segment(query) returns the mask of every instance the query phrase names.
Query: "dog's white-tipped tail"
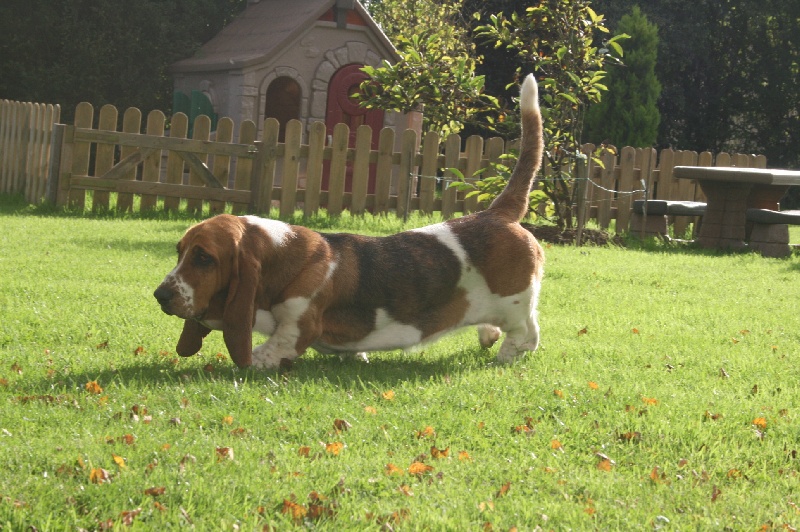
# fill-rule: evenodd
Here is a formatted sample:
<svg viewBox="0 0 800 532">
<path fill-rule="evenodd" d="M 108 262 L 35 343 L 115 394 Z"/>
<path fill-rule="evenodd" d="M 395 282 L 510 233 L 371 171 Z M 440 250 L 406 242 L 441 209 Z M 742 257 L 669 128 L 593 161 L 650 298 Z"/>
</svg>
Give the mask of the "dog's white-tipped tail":
<svg viewBox="0 0 800 532">
<path fill-rule="evenodd" d="M 505 188 L 495 199 L 489 208 L 504 216 L 518 222 L 527 214 L 529 202 L 529 194 L 536 175 L 541 165 L 543 149 L 542 122 L 538 99 L 538 87 L 533 75 L 529 74 L 522 83 L 520 96 L 521 132 L 520 152 L 516 166 Z"/>
<path fill-rule="evenodd" d="M 538 91 L 538 86 L 533 75 L 529 74 L 523 81 L 520 92 L 520 107 L 522 113 L 529 112 L 539 112 Z"/>
</svg>

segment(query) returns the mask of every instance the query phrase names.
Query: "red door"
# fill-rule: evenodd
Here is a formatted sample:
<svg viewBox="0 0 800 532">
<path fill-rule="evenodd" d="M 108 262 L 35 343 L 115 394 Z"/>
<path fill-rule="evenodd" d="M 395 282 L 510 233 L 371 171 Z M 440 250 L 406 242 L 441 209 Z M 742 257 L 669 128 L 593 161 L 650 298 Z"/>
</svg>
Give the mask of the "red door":
<svg viewBox="0 0 800 532">
<path fill-rule="evenodd" d="M 380 131 L 383 127 L 384 111 L 363 108 L 350 96 L 358 91 L 361 83 L 369 78 L 360 70 L 364 65 L 351 64 L 341 68 L 334 74 L 329 82 L 326 117 L 326 129 L 328 135 L 332 135 L 334 127 L 337 123 L 346 123 L 350 129 L 350 137 L 349 146 L 354 148 L 357 128 L 365 124 L 372 128 L 372 148 L 377 150 Z M 375 194 L 375 165 L 370 165 L 370 174 L 368 182 L 368 194 Z M 329 176 L 329 163 L 326 162 L 322 180 L 322 190 L 328 190 Z M 348 167 L 345 184 L 345 191 L 352 192 L 352 167 Z"/>
</svg>

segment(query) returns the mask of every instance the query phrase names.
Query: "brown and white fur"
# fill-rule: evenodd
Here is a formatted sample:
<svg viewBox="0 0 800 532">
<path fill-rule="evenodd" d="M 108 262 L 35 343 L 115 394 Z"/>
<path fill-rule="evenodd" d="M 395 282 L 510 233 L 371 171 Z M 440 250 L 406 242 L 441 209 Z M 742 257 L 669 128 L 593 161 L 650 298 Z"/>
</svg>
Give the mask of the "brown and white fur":
<svg viewBox="0 0 800 532">
<path fill-rule="evenodd" d="M 543 146 L 537 84 L 530 74 L 521 87 L 522 136 L 519 159 L 506 188 L 485 211 L 386 237 L 318 233 L 306 228 L 252 216 L 217 215 L 190 228 L 178 243 L 178 263 L 153 293 L 164 312 L 186 320 L 176 350 L 183 357 L 197 353 L 210 330 L 221 330 L 232 360 L 240 367 L 276 368 L 283 359 L 294 360 L 310 346 L 322 352 L 363 352 L 413 347 L 464 326 L 477 325 L 481 346 L 491 347 L 504 331 L 506 335 L 496 359 L 508 363 L 526 351 L 535 351 L 539 342 L 537 304 L 543 272 L 544 253 L 536 239 L 518 223 L 527 213 L 529 192 L 541 162 Z M 253 329 L 270 337 L 264 344 L 252 348 Z"/>
</svg>

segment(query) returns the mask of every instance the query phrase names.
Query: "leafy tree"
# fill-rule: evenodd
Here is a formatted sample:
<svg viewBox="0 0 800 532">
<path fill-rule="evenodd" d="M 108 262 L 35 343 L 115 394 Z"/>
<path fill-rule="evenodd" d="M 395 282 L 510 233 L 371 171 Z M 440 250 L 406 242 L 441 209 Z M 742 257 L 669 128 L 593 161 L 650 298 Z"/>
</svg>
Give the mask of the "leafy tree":
<svg viewBox="0 0 800 532">
<path fill-rule="evenodd" d="M 636 0 L 594 0 L 593 5 L 609 16 L 609 25 L 613 28 L 635 3 L 661 29 L 656 74 L 663 87 L 659 105 L 661 120 L 657 142 L 659 146 L 696 150 L 753 152 L 766 154 L 770 167 L 800 167 L 800 118 L 796 111 L 800 92 L 800 2 L 793 0 L 663 0 L 657 2 L 640 2 Z"/>
<path fill-rule="evenodd" d="M 552 203 L 556 222 L 561 227 L 572 227 L 571 207 L 574 181 L 574 177 L 569 169 L 579 149 L 584 113 L 588 104 L 598 102 L 605 87 L 602 82 L 605 75 L 604 66 L 606 62 L 616 62 L 623 53 L 619 43 L 626 35 L 617 35 L 606 41 L 601 48 L 595 42 L 601 33 L 608 33 L 603 17 L 592 11 L 589 0 L 541 0 L 538 4 L 528 8 L 523 16 L 513 12 L 508 18 L 501 13 L 489 17 L 489 23 L 477 28 L 478 35 L 516 54 L 522 66 L 517 69 L 518 74 L 523 70 L 536 72 L 542 92 L 545 144 L 545 162 L 553 171 L 552 179 L 542 180 L 542 190 Z"/>
<path fill-rule="evenodd" d="M 656 26 L 649 22 L 638 6 L 634 6 L 632 12 L 622 17 L 616 33 L 624 33 L 631 37 L 626 43 L 625 65 L 613 65 L 609 68 L 606 83 L 609 89 L 600 102 L 590 107 L 587 112 L 585 140 L 592 142 L 603 141 L 618 146 L 649 147 L 656 143 L 660 118 L 657 102 L 661 91 L 661 86 L 655 74 L 658 40 L 658 31 Z"/>
<path fill-rule="evenodd" d="M 731 100 L 729 120 L 730 134 L 722 148 L 747 152 L 764 153 L 771 167 L 800 167 L 800 116 L 796 110 L 800 101 L 800 2 L 740 0 L 741 5 L 729 12 L 724 20 L 725 37 L 719 54 L 729 59 L 733 73 L 731 86 L 727 87 L 725 93 Z M 747 35 L 747 40 L 743 42 L 742 35 Z"/>
<path fill-rule="evenodd" d="M 362 85 L 362 101 L 365 106 L 407 112 L 424 108 L 424 128 L 446 134 L 460 131 L 465 123 L 496 108 L 496 100 L 484 93 L 485 78 L 474 73 L 479 58 L 475 56 L 474 47 L 468 36 L 467 27 L 460 19 L 461 0 L 451 2 L 439 0 L 373 0 L 365 5 L 395 45 L 401 58 L 395 65 L 385 62 L 380 67 L 365 67 L 364 71 L 372 78 Z"/>
<path fill-rule="evenodd" d="M 173 81 L 167 70 L 168 65 L 177 60 L 189 56 L 204 42 L 211 38 L 246 5 L 246 0 L 111 0 L 100 2 L 92 0 L 3 0 L 0 4 L 0 98 L 55 103 L 62 105 L 62 120 L 70 122 L 77 102 L 88 101 L 97 107 L 109 102 L 121 108 L 135 106 L 147 112 L 153 109 L 169 110 L 172 102 Z"/>
</svg>

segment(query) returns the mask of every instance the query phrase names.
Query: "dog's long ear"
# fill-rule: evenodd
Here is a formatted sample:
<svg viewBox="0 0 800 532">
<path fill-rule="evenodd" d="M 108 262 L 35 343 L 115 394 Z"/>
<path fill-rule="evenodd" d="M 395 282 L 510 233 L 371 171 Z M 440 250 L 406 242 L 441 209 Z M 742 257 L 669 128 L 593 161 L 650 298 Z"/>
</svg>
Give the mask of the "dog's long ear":
<svg viewBox="0 0 800 532">
<path fill-rule="evenodd" d="M 223 314 L 223 337 L 231 358 L 238 367 L 249 367 L 252 363 L 252 332 L 254 321 L 256 291 L 259 284 L 261 265 L 260 260 L 250 252 L 246 251 L 247 247 L 240 244 L 234 255 L 227 298 Z"/>
<path fill-rule="evenodd" d="M 208 335 L 211 330 L 194 320 L 188 319 L 184 321 L 184 326 L 176 348 L 178 354 L 183 357 L 188 357 L 197 353 L 202 346 L 204 337 Z"/>
</svg>

